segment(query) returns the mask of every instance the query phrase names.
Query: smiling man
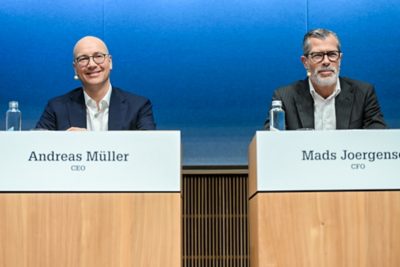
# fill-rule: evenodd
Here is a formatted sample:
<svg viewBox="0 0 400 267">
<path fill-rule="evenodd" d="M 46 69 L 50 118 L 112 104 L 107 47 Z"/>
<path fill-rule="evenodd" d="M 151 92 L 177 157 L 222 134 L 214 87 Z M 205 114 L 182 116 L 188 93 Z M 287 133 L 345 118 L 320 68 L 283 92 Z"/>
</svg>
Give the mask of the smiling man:
<svg viewBox="0 0 400 267">
<path fill-rule="evenodd" d="M 373 85 L 366 83 L 339 76 L 341 61 L 343 56 L 339 39 L 335 33 L 326 29 L 314 29 L 305 34 L 303 41 L 303 53 L 301 60 L 307 72 L 308 78 L 278 89 L 274 93 L 273 100 L 281 100 L 285 111 L 286 125 L 286 129 L 290 130 L 301 129 L 329 130 L 336 129 L 383 129 L 387 127 L 384 121 Z M 265 123 L 265 127 L 269 129 L 269 118 Z"/>
<path fill-rule="evenodd" d="M 110 75 L 112 68 L 112 58 L 105 43 L 99 38 L 91 36 L 86 36 L 79 40 L 76 44 L 73 50 L 73 67 L 75 71 L 75 79 L 80 80 L 82 84 L 82 87 L 77 88 L 63 95 L 50 100 L 47 105 L 39 121 L 35 127 L 39 129 L 76 131 L 85 130 L 96 131 L 119 130 L 151 130 L 155 129 L 155 125 L 151 103 L 147 98 L 133 94 L 112 86 L 110 80 Z"/>
</svg>

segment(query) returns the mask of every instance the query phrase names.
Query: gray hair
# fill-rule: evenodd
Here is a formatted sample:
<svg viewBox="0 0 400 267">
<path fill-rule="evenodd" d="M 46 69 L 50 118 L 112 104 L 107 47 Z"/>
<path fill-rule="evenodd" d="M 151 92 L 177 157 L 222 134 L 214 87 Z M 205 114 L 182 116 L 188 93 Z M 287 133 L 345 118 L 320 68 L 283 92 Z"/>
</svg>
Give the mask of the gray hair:
<svg viewBox="0 0 400 267">
<path fill-rule="evenodd" d="M 338 51 L 341 51 L 341 46 L 340 41 L 336 33 L 332 31 L 327 29 L 320 28 L 318 29 L 314 29 L 308 32 L 304 35 L 303 44 L 303 53 L 304 55 L 308 55 L 309 54 L 311 49 L 310 38 L 316 38 L 322 40 L 326 39 L 327 37 L 331 35 L 335 37 L 337 39 L 338 43 Z"/>
</svg>

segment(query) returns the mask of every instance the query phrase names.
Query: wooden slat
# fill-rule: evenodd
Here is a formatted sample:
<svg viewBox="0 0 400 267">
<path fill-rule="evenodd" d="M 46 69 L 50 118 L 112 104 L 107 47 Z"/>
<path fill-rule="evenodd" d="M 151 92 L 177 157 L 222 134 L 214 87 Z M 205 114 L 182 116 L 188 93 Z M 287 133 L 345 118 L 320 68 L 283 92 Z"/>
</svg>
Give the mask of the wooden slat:
<svg viewBox="0 0 400 267">
<path fill-rule="evenodd" d="M 183 267 L 248 267 L 248 244 L 247 221 L 247 174 L 230 174 L 225 173 L 212 175 L 208 173 L 203 175 L 197 174 L 190 174 L 184 175 L 183 206 L 183 243 L 186 247 L 183 250 Z"/>
</svg>

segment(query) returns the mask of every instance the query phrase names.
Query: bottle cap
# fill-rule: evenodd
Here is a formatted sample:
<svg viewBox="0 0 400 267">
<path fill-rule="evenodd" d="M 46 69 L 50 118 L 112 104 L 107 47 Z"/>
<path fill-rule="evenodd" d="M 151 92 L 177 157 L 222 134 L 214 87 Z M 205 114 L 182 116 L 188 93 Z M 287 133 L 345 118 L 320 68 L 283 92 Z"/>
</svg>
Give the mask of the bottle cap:
<svg viewBox="0 0 400 267">
<path fill-rule="evenodd" d="M 18 109 L 18 101 L 10 101 L 9 104 L 9 108 L 12 109 Z"/>
<path fill-rule="evenodd" d="M 277 106 L 282 107 L 282 101 L 280 100 L 273 100 L 272 102 L 272 106 Z"/>
</svg>

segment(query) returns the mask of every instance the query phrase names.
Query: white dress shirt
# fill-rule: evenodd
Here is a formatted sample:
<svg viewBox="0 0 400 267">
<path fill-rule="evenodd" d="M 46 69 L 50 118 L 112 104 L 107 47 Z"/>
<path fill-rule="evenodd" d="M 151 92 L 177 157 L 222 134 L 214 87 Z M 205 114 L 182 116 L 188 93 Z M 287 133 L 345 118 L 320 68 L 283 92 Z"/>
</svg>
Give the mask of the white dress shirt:
<svg viewBox="0 0 400 267">
<path fill-rule="evenodd" d="M 97 106 L 95 99 L 94 101 L 84 90 L 84 95 L 86 107 L 87 130 L 92 131 L 108 131 L 108 126 L 109 108 L 112 88 L 110 84 L 110 87 L 106 94 Z"/>
<path fill-rule="evenodd" d="M 337 80 L 336 87 L 333 93 L 328 97 L 324 98 L 317 93 L 314 88 L 309 78 L 310 93 L 314 101 L 314 126 L 315 130 L 331 130 L 336 129 L 336 122 L 335 101 L 335 97 L 340 93 L 341 89 L 339 79 Z"/>
</svg>

